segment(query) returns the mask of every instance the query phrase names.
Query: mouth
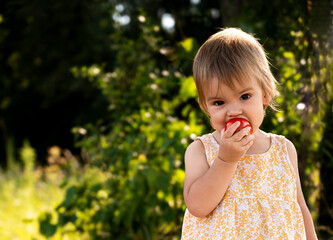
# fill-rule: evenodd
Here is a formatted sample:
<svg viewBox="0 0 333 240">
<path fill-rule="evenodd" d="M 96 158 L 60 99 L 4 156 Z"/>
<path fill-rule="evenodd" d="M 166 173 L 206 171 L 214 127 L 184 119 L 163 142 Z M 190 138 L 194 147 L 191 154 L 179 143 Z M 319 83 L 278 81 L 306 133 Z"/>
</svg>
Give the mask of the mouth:
<svg viewBox="0 0 333 240">
<path fill-rule="evenodd" d="M 248 127 L 252 128 L 250 130 L 250 134 L 254 133 L 253 132 L 253 130 L 252 126 L 249 121 L 243 118 L 232 118 L 234 119 L 230 119 L 226 124 L 225 127 L 225 131 L 232 125 L 236 122 L 240 122 L 240 126 L 236 129 L 235 133 L 243 129 L 244 128 Z"/>
</svg>

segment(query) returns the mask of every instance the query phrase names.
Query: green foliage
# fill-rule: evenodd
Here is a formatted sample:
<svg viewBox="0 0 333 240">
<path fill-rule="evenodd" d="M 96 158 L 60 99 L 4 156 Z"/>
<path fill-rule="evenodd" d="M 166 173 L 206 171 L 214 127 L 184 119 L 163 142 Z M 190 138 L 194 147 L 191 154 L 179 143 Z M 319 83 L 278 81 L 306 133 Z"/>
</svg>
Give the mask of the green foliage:
<svg viewBox="0 0 333 240">
<path fill-rule="evenodd" d="M 38 217 L 39 225 L 40 225 L 39 229 L 40 233 L 47 237 L 51 237 L 56 231 L 56 226 L 52 224 L 50 224 L 51 218 L 52 220 L 52 215 L 49 213 L 43 213 Z"/>
<path fill-rule="evenodd" d="M 282 111 L 278 112 L 273 116 L 272 121 L 274 125 L 274 130 L 283 134 L 293 141 L 298 151 L 299 163 L 299 169 L 305 195 L 317 227 L 320 238 L 325 239 L 332 235 L 332 226 L 325 226 L 326 223 L 332 221 L 332 215 L 327 213 L 332 212 L 332 208 L 327 205 L 327 199 L 331 199 L 331 195 L 327 191 L 329 188 L 331 179 L 327 179 L 327 167 L 332 164 L 332 160 L 326 152 L 330 147 L 330 143 L 333 137 L 329 134 L 333 119 L 329 117 L 332 113 L 331 103 L 333 98 L 332 91 L 332 80 L 333 66 L 331 46 L 328 44 L 329 34 L 318 35 L 307 27 L 301 19 L 299 19 L 299 25 L 301 26 L 299 30 L 290 32 L 290 37 L 293 41 L 293 45 L 289 45 L 285 47 L 280 47 L 276 59 L 277 67 L 279 71 L 280 91 L 281 95 L 277 99 Z M 323 187 L 323 183 L 328 185 Z"/>
<path fill-rule="evenodd" d="M 254 33 L 261 39 L 273 65 L 272 69 L 280 84 L 280 95 L 277 99 L 281 112 L 268 111 L 262 130 L 286 135 L 295 144 L 299 154 L 301 181 L 321 239 L 332 239 L 332 185 L 331 170 L 333 165 L 332 152 L 332 72 L 333 66 L 328 19 L 330 6 L 328 1 L 241 1 L 227 5 L 222 1 L 202 1 L 197 5 L 181 0 L 176 7 L 167 1 L 99 0 L 61 1 L 48 4 L 38 1 L 8 1 L 6 11 L 0 13 L 0 69 L 3 74 L 0 84 L 0 136 L 0 153 L 5 150 L 9 171 L 0 175 L 2 195 L 0 199 L 0 235 L 1 239 L 152 239 L 178 239 L 185 207 L 182 195 L 184 176 L 183 156 L 187 146 L 196 136 L 210 131 L 209 121 L 198 107 L 192 73 L 192 61 L 200 44 L 220 27 L 237 26 Z M 35 166 L 45 154 L 45 135 L 56 136 L 75 125 L 72 130 L 77 148 L 82 152 L 85 171 L 80 171 L 71 164 L 57 174 L 49 172 L 41 179 Z M 173 35 L 161 31 L 160 18 L 164 12 L 172 12 L 177 24 Z M 130 24 L 122 24 L 114 16 L 130 16 Z M 66 135 L 58 141 L 63 144 L 71 138 Z M 23 168 L 16 163 L 15 158 L 20 158 Z"/>
<path fill-rule="evenodd" d="M 184 179 L 183 156 L 191 136 L 203 134 L 204 125 L 199 119 L 196 111 L 197 106 L 192 106 L 189 100 L 195 101 L 195 87 L 192 77 L 187 77 L 177 71 L 177 61 L 169 62 L 167 58 L 159 55 L 160 40 L 155 34 L 154 27 L 141 23 L 140 28 L 141 32 L 136 40 L 129 39 L 120 31 L 114 34 L 114 47 L 119 50 L 117 57 L 117 63 L 113 72 L 104 72 L 103 66 L 77 67 L 71 69 L 75 76 L 88 79 L 95 85 L 109 98 L 110 106 L 110 122 L 102 122 L 98 126 L 88 125 L 83 128 L 74 128 L 74 133 L 78 138 L 77 144 L 83 151 L 88 153 L 91 165 L 88 169 L 83 181 L 68 189 L 64 201 L 56 208 L 59 215 L 57 224 L 58 228 L 58 234 L 64 234 L 63 229 L 69 224 L 75 227 L 75 231 L 82 232 L 88 232 L 91 239 L 150 239 L 165 238 L 179 235 L 182 221 L 182 216 L 185 209 L 182 193 Z M 183 48 L 186 56 L 195 54 L 194 39 L 187 39 L 176 46 L 177 49 Z M 87 133 L 83 138 L 79 130 L 84 128 Z M 162 62 L 155 62 L 156 56 L 160 58 Z M 40 223 L 45 224 L 44 220 Z"/>
<path fill-rule="evenodd" d="M 199 46 L 193 38 L 187 38 L 166 48 L 161 47 L 162 41 L 158 34 L 158 29 L 144 12 L 139 12 L 147 20 L 136 25 L 137 32 L 136 39 L 128 36 L 125 29 L 120 27 L 111 37 L 113 44 L 113 49 L 118 51 L 113 70 L 109 73 L 104 64 L 71 68 L 73 74 L 80 79 L 88 79 L 109 99 L 109 118 L 97 123 L 97 126 L 91 124 L 73 129 L 79 147 L 88 154 L 91 166 L 83 181 L 69 189 L 64 200 L 57 210 L 59 216 L 57 234 L 67 235 L 65 229 L 69 226 L 75 231 L 81 234 L 88 233 L 91 239 L 166 239 L 179 237 L 183 212 L 185 208 L 182 198 L 182 188 L 184 179 L 183 156 L 186 147 L 192 138 L 209 130 L 206 119 L 198 108 L 195 87 L 192 76 L 186 73 L 192 64 L 191 60 Z M 316 220 L 318 216 L 317 201 L 319 195 L 314 189 L 319 185 L 319 172 L 316 168 L 319 160 L 316 155 L 326 124 L 321 124 L 325 113 L 325 100 L 333 98 L 328 87 L 330 85 L 328 71 L 314 71 L 318 63 L 322 70 L 331 66 L 331 55 L 325 55 L 327 49 L 314 47 L 313 42 L 322 40 L 317 38 L 316 33 L 308 34 L 303 21 L 299 18 L 296 27 L 302 26 L 301 30 L 296 31 L 293 25 L 284 34 L 293 44 L 275 49 L 273 62 L 277 69 L 281 95 L 277 98 L 281 111 L 274 113 L 270 112 L 263 129 L 285 135 L 295 143 L 300 155 L 300 170 L 312 212 Z M 318 53 L 319 58 L 311 58 L 313 52 Z M 95 172 L 93 176 L 89 171 Z M 100 174 L 103 180 L 99 179 Z"/>
</svg>

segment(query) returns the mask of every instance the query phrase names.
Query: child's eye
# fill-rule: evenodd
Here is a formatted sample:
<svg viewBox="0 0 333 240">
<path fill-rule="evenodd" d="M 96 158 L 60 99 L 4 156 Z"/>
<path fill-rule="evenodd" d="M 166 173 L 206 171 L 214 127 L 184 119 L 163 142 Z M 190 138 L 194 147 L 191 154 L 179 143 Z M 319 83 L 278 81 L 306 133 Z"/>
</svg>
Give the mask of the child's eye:
<svg viewBox="0 0 333 240">
<path fill-rule="evenodd" d="M 241 100 L 247 100 L 252 96 L 249 94 L 244 94 L 241 96 Z"/>
<path fill-rule="evenodd" d="M 220 106 L 224 104 L 224 101 L 214 101 L 214 106 Z"/>
</svg>

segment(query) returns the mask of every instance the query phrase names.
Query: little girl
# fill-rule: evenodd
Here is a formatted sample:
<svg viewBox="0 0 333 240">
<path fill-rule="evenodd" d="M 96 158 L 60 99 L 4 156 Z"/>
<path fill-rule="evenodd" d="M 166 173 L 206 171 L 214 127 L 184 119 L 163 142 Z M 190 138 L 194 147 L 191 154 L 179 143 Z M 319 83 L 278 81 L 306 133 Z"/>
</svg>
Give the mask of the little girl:
<svg viewBox="0 0 333 240">
<path fill-rule="evenodd" d="M 182 240 L 195 239 L 225 240 L 230 239 L 274 239 L 278 240 L 305 239 L 311 240 L 317 239 L 314 228 L 313 222 L 302 193 L 298 172 L 297 155 L 294 145 L 283 136 L 267 133 L 259 129 L 264 117 L 266 108 L 270 106 L 274 108 L 274 98 L 277 94 L 276 81 L 271 72 L 264 50 L 258 41 L 252 36 L 238 29 L 232 28 L 227 28 L 213 35 L 201 46 L 194 60 L 193 71 L 198 93 L 200 106 L 208 116 L 215 131 L 198 138 L 188 146 L 185 155 L 185 170 L 184 197 L 187 207 L 183 221 Z M 228 121 L 236 118 L 241 118 L 248 121 L 252 125 L 237 131 L 241 121 L 237 121 L 225 130 L 225 126 Z"/>
</svg>

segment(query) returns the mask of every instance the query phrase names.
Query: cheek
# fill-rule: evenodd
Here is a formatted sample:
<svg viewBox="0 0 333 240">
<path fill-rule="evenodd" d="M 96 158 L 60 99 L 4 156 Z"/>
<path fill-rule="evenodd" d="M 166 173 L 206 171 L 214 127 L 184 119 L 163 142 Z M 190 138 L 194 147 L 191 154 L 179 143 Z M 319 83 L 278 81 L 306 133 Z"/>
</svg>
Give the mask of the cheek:
<svg viewBox="0 0 333 240">
<path fill-rule="evenodd" d="M 251 124 L 253 128 L 254 131 L 258 130 L 260 127 L 263 121 L 264 117 L 264 112 L 263 108 L 261 108 L 254 111 L 252 112 L 255 114 L 251 114 L 251 120 L 252 118 Z"/>
<path fill-rule="evenodd" d="M 210 116 L 210 122 L 212 126 L 215 130 L 219 130 L 220 131 L 224 127 L 224 123 L 222 114 L 216 113 L 212 113 Z"/>
</svg>

